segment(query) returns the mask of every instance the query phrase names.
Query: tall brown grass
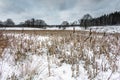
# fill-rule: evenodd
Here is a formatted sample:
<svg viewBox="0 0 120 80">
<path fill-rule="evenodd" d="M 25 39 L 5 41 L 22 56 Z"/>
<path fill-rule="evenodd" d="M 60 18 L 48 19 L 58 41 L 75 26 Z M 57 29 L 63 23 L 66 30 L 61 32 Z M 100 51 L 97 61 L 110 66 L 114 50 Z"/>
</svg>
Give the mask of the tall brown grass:
<svg viewBox="0 0 120 80">
<path fill-rule="evenodd" d="M 88 32 L 84 31 L 66 31 L 63 30 L 59 31 L 19 31 L 15 31 L 15 34 L 11 37 L 8 38 L 13 40 L 10 42 L 10 46 L 13 47 L 15 47 L 15 54 L 14 54 L 16 63 L 17 62 L 24 61 L 27 57 L 29 53 L 38 55 L 39 56 L 40 56 L 47 53 L 43 50 L 41 49 L 45 48 L 47 51 L 48 70 L 48 73 L 50 77 L 51 75 L 51 62 L 54 57 L 58 59 L 60 61 L 55 61 L 57 62 L 56 64 L 60 66 L 62 65 L 62 63 L 70 64 L 71 66 L 72 73 L 72 77 L 76 78 L 78 77 L 80 73 L 80 70 L 79 66 L 80 62 L 83 62 L 84 69 L 87 71 L 88 77 L 91 80 L 96 78 L 100 71 L 108 71 L 109 69 L 113 72 L 116 72 L 118 69 L 118 65 L 116 64 L 117 58 L 117 56 L 120 56 L 120 35 L 116 33 L 117 34 L 100 33 L 89 31 Z M 7 41 L 2 34 L 1 32 L 0 35 L 0 43 L 1 55 L 2 53 L 2 52 L 7 45 Z M 41 42 L 42 41 L 37 41 L 37 38 L 30 38 L 36 36 L 48 36 L 49 38 L 48 40 Z M 25 35 L 25 34 L 29 34 L 29 39 L 24 39 Z M 17 38 L 15 37 L 16 33 L 22 34 Z M 98 61 L 100 58 L 101 60 L 103 56 L 103 59 L 101 65 Z M 31 73 L 30 75 L 34 74 L 33 70 L 32 72 L 28 72 Z M 14 31 L 9 31 L 6 33 L 11 33 Z M 49 41 L 50 43 L 50 44 L 48 43 Z M 108 80 L 110 78 L 109 76 Z M 53 62 L 55 62 L 54 60 Z M 15 46 L 12 46 L 13 45 Z M 107 66 L 108 65 L 110 66 Z"/>
</svg>

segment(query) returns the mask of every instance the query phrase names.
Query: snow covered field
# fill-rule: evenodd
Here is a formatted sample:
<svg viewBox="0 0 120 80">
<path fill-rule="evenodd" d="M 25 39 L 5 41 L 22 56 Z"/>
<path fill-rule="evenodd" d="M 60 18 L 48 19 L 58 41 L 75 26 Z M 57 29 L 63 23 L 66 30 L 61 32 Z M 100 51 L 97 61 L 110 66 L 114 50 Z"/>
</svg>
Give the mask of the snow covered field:
<svg viewBox="0 0 120 80">
<path fill-rule="evenodd" d="M 90 35 L 86 35 L 74 33 L 67 34 L 66 36 L 54 36 L 54 34 L 50 36 L 47 35 L 45 36 L 33 34 L 17 33 L 12 32 L 14 33 L 4 33 L 1 36 L 0 40 L 5 39 L 8 41 L 7 45 L 1 53 L 0 51 L 0 80 L 120 80 L 120 35 L 114 34 L 116 35 L 94 35 L 90 33 Z M 113 29 L 113 27 L 109 29 L 110 28 L 104 28 L 103 32 L 107 30 L 108 32 L 114 30 L 118 33 L 120 30 L 115 26 L 116 28 Z M 93 26 L 92 30 L 96 30 Z M 0 47 L 1 49 L 1 44 Z"/>
<path fill-rule="evenodd" d="M 88 32 L 91 28 L 92 31 L 101 32 L 113 33 L 117 33 L 115 32 L 120 33 L 120 26 L 92 26 L 94 27 L 89 27 L 86 29 Z M 41 29 L 43 28 L 19 28 L 21 27 L 17 28 L 12 27 L 8 28 L 0 28 L 0 30 L 63 30 L 61 27 L 60 29 L 55 27 L 51 28 Z M 76 27 L 75 26 L 75 30 L 85 30 L 83 27 L 78 27 L 80 26 Z M 73 30 L 73 27 L 68 27 L 64 30 Z"/>
<path fill-rule="evenodd" d="M 87 29 L 92 29 L 92 31 L 101 32 L 114 33 L 120 33 L 120 26 L 101 26 L 97 27 L 92 27 Z"/>
</svg>

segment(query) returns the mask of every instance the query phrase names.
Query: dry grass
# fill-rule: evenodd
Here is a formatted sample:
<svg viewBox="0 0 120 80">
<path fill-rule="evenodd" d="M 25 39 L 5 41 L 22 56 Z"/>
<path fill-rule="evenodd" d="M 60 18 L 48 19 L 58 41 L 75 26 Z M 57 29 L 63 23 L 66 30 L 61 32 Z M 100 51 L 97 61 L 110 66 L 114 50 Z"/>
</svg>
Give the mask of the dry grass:
<svg viewBox="0 0 120 80">
<path fill-rule="evenodd" d="M 8 44 L 8 39 L 4 37 L 2 32 L 0 30 L 0 57 L 2 57 L 2 53 L 7 46 Z"/>
<path fill-rule="evenodd" d="M 115 34 L 109 33 L 100 33 L 88 31 L 77 31 L 67 30 L 69 31 L 63 30 L 38 30 L 34 31 L 30 30 L 21 31 L 19 30 L 15 31 L 11 30 L 12 31 L 5 31 L 6 34 L 12 33 L 16 34 L 17 33 L 23 34 L 17 39 L 13 36 L 9 37 L 9 39 L 12 39 L 11 45 L 15 45 L 13 46 L 16 47 L 15 59 L 16 62 L 26 59 L 27 53 L 31 52 L 34 54 L 41 55 L 45 53 L 44 50 L 42 53 L 42 49 L 45 48 L 47 49 L 47 56 L 48 66 L 49 76 L 51 75 L 50 66 L 52 58 L 54 57 L 60 60 L 61 61 L 55 64 L 58 64 L 59 66 L 63 63 L 66 63 L 72 65 L 71 69 L 72 71 L 72 77 L 78 77 L 80 72 L 79 67 L 80 62 L 83 62 L 84 64 L 84 68 L 87 72 L 89 79 L 94 79 L 99 73 L 101 71 L 106 72 L 104 71 L 112 70 L 112 72 L 116 72 L 118 68 L 117 63 L 116 65 L 117 57 L 118 56 L 120 56 L 120 34 L 118 33 L 113 33 Z M 27 40 L 23 40 L 24 34 L 30 34 L 30 35 L 35 36 L 49 36 L 50 38 L 50 39 L 44 42 L 41 42 L 41 43 L 35 39 L 31 39 L 31 37 L 31 36 L 28 37 L 30 38 L 29 40 L 25 39 Z M 2 36 L 0 39 L 0 48 L 4 48 L 3 49 L 7 46 L 7 43 L 3 36 L 1 35 Z M 98 60 L 102 58 L 103 57 L 105 61 L 102 61 L 102 63 L 99 63 Z M 52 44 L 50 46 L 48 43 L 50 40 Z M 32 72 L 28 72 L 32 74 L 29 75 L 35 74 Z M 26 47 L 24 46 L 25 44 L 26 46 Z M 109 76 L 108 80 L 110 78 Z M 68 53 L 69 51 L 69 55 Z"/>
</svg>

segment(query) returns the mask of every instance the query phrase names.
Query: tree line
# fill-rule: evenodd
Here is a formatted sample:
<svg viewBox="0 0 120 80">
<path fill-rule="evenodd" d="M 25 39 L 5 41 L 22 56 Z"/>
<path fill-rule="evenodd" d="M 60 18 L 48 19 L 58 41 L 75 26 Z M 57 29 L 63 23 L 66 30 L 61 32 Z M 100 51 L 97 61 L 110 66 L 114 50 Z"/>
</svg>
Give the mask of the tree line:
<svg viewBox="0 0 120 80">
<path fill-rule="evenodd" d="M 38 19 L 34 19 L 34 18 L 26 20 L 27 21 L 21 22 L 20 23 L 16 25 L 14 21 L 12 19 L 8 19 L 5 21 L 0 21 L 0 27 L 34 27 L 41 28 L 52 27 L 56 27 L 65 29 L 67 27 L 73 26 L 71 27 L 76 26 L 84 27 L 86 28 L 92 26 L 99 26 L 114 25 L 120 25 L 120 12 L 113 12 L 115 13 L 106 14 L 96 18 L 91 18 L 93 17 L 89 14 L 84 15 L 83 18 L 78 20 L 71 23 L 67 22 L 69 21 L 64 21 L 59 25 L 48 25 L 44 20 Z"/>
<path fill-rule="evenodd" d="M 67 21 L 63 21 L 61 24 L 57 25 L 48 25 L 45 21 L 40 19 L 36 19 L 32 18 L 33 19 L 29 19 L 23 22 L 18 23 L 20 24 L 15 24 L 15 23 L 12 19 L 8 19 L 5 21 L 0 21 L 0 27 L 31 27 L 35 28 L 33 27 L 38 28 L 42 28 L 47 29 L 45 28 L 49 27 L 52 28 L 50 27 L 55 27 L 65 29 L 67 27 L 73 26 L 77 25 L 75 26 L 80 26 L 80 24 L 77 24 L 76 21 L 75 21 L 71 23 L 70 23 Z"/>
<path fill-rule="evenodd" d="M 101 26 L 114 25 L 120 25 L 120 12 L 113 12 L 115 13 L 106 14 L 96 18 L 91 18 L 93 17 L 89 14 L 83 15 L 85 16 L 81 19 L 80 26 L 82 26 L 86 28 L 90 26 Z"/>
<path fill-rule="evenodd" d="M 20 24 L 15 24 L 15 23 L 12 19 L 8 19 L 5 21 L 4 22 L 0 21 L 0 27 L 38 27 L 47 25 L 47 24 L 44 20 L 38 19 L 31 18 L 33 19 L 29 19 L 23 22 L 18 23 Z"/>
</svg>

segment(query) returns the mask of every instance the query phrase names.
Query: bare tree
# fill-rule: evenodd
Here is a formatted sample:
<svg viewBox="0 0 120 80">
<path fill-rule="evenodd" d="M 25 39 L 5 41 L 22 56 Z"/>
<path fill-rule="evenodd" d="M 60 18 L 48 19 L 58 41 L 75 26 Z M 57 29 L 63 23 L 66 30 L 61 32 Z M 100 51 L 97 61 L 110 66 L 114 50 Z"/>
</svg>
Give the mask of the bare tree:
<svg viewBox="0 0 120 80">
<path fill-rule="evenodd" d="M 63 21 L 61 25 L 63 26 L 63 30 L 64 29 L 67 27 L 68 27 L 69 24 L 68 21 Z"/>
<path fill-rule="evenodd" d="M 10 26 L 14 26 L 15 24 L 12 19 L 7 19 L 4 23 L 4 25 Z"/>
<path fill-rule="evenodd" d="M 79 21 L 81 26 L 85 27 L 85 30 L 89 25 L 90 27 L 90 20 L 92 20 L 92 16 L 89 14 L 85 14 L 87 15 L 84 15 L 82 19 L 80 20 L 82 21 Z"/>
</svg>

